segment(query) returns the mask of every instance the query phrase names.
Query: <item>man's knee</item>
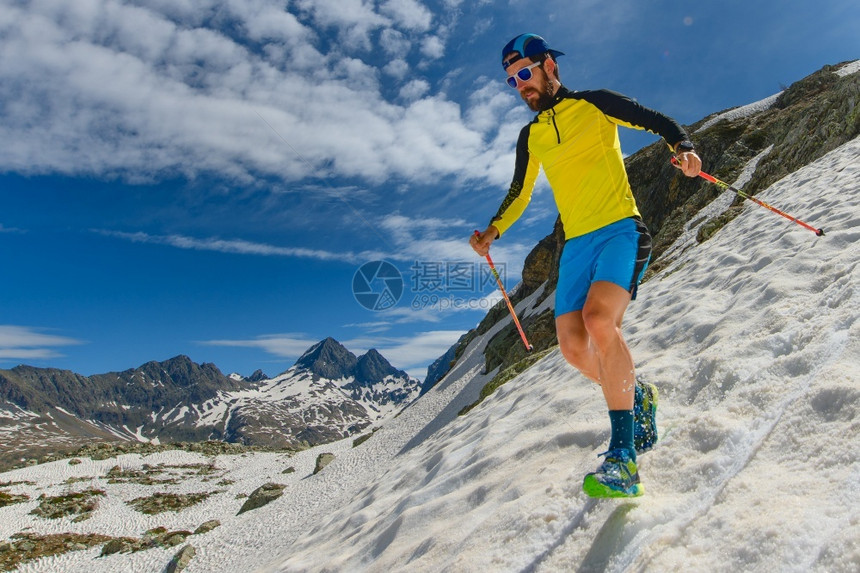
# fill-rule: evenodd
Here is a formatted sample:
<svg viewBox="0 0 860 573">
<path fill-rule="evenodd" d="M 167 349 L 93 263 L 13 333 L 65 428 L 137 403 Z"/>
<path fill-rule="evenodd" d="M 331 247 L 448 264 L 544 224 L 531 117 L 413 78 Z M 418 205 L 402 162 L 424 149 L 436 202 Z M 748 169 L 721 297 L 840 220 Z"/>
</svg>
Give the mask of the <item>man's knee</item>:
<svg viewBox="0 0 860 573">
<path fill-rule="evenodd" d="M 584 327 L 590 337 L 598 348 L 603 348 L 620 338 L 621 334 L 620 326 L 613 315 L 600 309 L 584 309 L 582 314 Z"/>
<path fill-rule="evenodd" d="M 567 362 L 576 367 L 580 368 L 586 363 L 588 352 L 588 341 L 587 337 L 575 336 L 567 336 L 559 335 L 559 348 L 563 356 Z"/>
<path fill-rule="evenodd" d="M 621 322 L 630 299 L 630 293 L 616 284 L 605 281 L 598 281 L 593 284 L 581 314 L 583 327 L 600 351 L 605 349 L 622 339 L 621 332 Z"/>
</svg>

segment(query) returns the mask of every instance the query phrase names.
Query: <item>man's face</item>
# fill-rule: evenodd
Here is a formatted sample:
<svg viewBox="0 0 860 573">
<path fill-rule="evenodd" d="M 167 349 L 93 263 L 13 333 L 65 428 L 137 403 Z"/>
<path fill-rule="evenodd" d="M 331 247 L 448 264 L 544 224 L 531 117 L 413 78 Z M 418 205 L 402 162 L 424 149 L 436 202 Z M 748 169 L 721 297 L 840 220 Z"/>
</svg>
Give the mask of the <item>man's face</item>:
<svg viewBox="0 0 860 573">
<path fill-rule="evenodd" d="M 529 80 L 524 81 L 517 77 L 517 90 L 524 101 L 533 111 L 539 112 L 552 106 L 553 98 L 553 86 L 542 66 L 536 66 L 531 68 L 532 76 Z M 529 58 L 522 58 L 509 65 L 506 71 L 509 77 L 515 76 L 517 72 L 533 63 Z"/>
</svg>

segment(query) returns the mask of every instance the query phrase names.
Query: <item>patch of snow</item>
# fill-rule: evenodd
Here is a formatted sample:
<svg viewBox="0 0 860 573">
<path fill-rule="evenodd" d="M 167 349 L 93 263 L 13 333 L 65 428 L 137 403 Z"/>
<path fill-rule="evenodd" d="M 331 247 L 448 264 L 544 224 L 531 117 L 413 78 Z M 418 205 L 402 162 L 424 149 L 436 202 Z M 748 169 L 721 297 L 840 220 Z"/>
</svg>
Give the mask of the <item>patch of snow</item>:
<svg viewBox="0 0 860 573">
<path fill-rule="evenodd" d="M 167 414 L 164 418 L 165 423 L 169 423 L 178 420 L 182 420 L 189 411 L 189 407 L 184 405 L 174 409 Z"/>
<path fill-rule="evenodd" d="M 771 108 L 783 92 L 779 92 L 760 101 L 735 108 L 719 114 L 708 120 L 693 133 L 698 133 L 711 127 L 720 121 L 725 120 L 731 121 L 749 116 Z"/>
<path fill-rule="evenodd" d="M 846 64 L 834 72 L 839 76 L 844 77 L 860 71 L 860 60 L 856 60 Z"/>
</svg>

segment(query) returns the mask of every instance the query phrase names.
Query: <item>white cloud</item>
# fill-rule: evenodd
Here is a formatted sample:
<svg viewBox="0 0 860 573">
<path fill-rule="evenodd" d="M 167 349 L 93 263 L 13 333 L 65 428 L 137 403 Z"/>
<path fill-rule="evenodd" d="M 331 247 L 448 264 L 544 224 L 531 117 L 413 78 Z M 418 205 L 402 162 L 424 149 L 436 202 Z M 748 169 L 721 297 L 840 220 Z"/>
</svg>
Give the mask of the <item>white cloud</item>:
<svg viewBox="0 0 860 573">
<path fill-rule="evenodd" d="M 169 246 L 181 249 L 218 252 L 230 254 L 306 258 L 327 261 L 339 261 L 356 263 L 371 260 L 376 260 L 383 257 L 382 253 L 374 252 L 353 253 L 346 251 L 340 251 L 336 252 L 314 249 L 295 247 L 284 247 L 238 239 L 202 238 L 197 238 L 180 235 L 153 235 L 141 232 L 124 232 L 100 230 L 94 230 L 96 233 L 137 243 L 153 244 Z"/>
<path fill-rule="evenodd" d="M 300 43 L 310 42 L 314 39 L 315 34 L 299 22 L 295 15 L 283 10 L 282 6 L 263 0 L 230 0 L 229 5 L 231 10 L 241 17 L 250 38 L 257 41 L 273 40 L 296 46 Z"/>
<path fill-rule="evenodd" d="M 437 59 L 444 56 L 445 48 L 444 40 L 437 36 L 428 36 L 421 42 L 421 53 L 431 59 Z"/>
<path fill-rule="evenodd" d="M 29 360 L 61 357 L 63 355 L 55 350 L 56 347 L 70 346 L 84 344 L 84 341 L 62 336 L 44 333 L 44 329 L 25 326 L 7 325 L 0 325 L 0 359 L 6 359 Z"/>
<path fill-rule="evenodd" d="M 380 5 L 380 11 L 384 14 L 391 17 L 397 25 L 407 29 L 422 32 L 429 30 L 433 18 L 431 12 L 417 1 L 413 0 L 388 0 Z"/>
<path fill-rule="evenodd" d="M 135 243 L 160 245 L 189 250 L 208 251 L 240 255 L 285 257 L 332 261 L 357 265 L 376 260 L 388 260 L 394 263 L 412 265 L 417 261 L 428 263 L 480 263 L 484 260 L 477 256 L 469 245 L 469 238 L 476 225 L 460 218 L 410 217 L 394 213 L 370 219 L 366 223 L 376 230 L 380 240 L 378 249 L 361 251 L 333 250 L 282 246 L 239 239 L 227 239 L 216 237 L 194 237 L 177 234 L 160 235 L 141 232 L 128 232 L 98 229 L 91 231 L 101 235 Z M 522 264 L 533 246 L 507 240 L 494 244 L 492 257 L 497 264 L 506 266 L 508 281 L 518 281 L 522 270 Z M 416 315 L 407 309 L 408 316 L 399 318 L 397 322 L 424 320 L 437 321 L 438 317 L 431 315 Z"/>
<path fill-rule="evenodd" d="M 495 22 L 493 18 L 487 18 L 485 19 L 481 19 L 475 22 L 473 30 L 473 36 L 478 37 L 482 36 L 486 33 L 494 26 Z"/>
<path fill-rule="evenodd" d="M 403 241 L 415 238 L 415 233 L 419 232 L 433 236 L 438 236 L 442 234 L 447 234 L 452 230 L 467 228 L 467 222 L 462 219 L 420 218 L 412 218 L 396 213 L 384 215 L 380 222 L 380 226 L 385 230 L 394 234 L 394 240 Z"/>
<path fill-rule="evenodd" d="M 436 181 L 440 175 L 469 173 L 477 166 L 472 164 L 482 151 L 483 136 L 463 123 L 459 104 L 437 97 L 429 97 L 414 101 L 398 112 L 398 116 L 391 126 L 393 139 L 386 151 L 386 160 L 388 168 L 414 181 L 425 182 Z"/>
<path fill-rule="evenodd" d="M 210 346 L 250 348 L 257 348 L 278 357 L 296 359 L 320 340 L 312 339 L 303 334 L 287 333 L 285 334 L 278 334 L 262 335 L 254 339 L 238 340 L 217 340 L 199 341 L 199 344 Z"/>
<path fill-rule="evenodd" d="M 398 56 L 402 59 L 411 49 L 411 42 L 402 32 L 389 28 L 381 32 L 379 41 L 380 45 L 386 53 L 392 56 Z"/>
<path fill-rule="evenodd" d="M 315 22 L 323 28 L 336 28 L 339 38 L 345 47 L 351 49 L 370 50 L 372 46 L 370 33 L 380 28 L 387 27 L 392 23 L 390 19 L 374 12 L 374 2 L 363 0 L 299 0 L 295 3 L 299 8 L 311 14 Z"/>
<path fill-rule="evenodd" d="M 351 58 L 344 58 L 335 64 L 333 69 L 337 77 L 342 77 L 348 82 L 352 89 L 357 89 L 361 91 L 375 93 L 379 90 L 379 85 L 378 78 L 379 72 L 377 68 L 368 65 L 359 59 Z"/>
<path fill-rule="evenodd" d="M 446 0 L 436 16 L 419 0 L 182 0 L 152 0 L 132 6 L 119 0 L 43 0 L 31 3 L 0 0 L 0 151 L 0 170 L 28 174 L 56 173 L 74 176 L 118 177 L 138 183 L 178 176 L 214 175 L 241 185 L 262 185 L 274 179 L 289 183 L 307 178 L 361 178 L 372 183 L 407 180 L 425 183 L 463 175 L 495 185 L 509 179 L 513 138 L 504 137 L 495 119 L 522 105 L 513 96 L 499 95 L 496 79 L 472 95 L 467 109 L 444 97 L 447 86 L 421 74 L 444 55 L 462 9 L 460 0 Z M 618 8 L 597 10 L 595 1 L 573 12 L 608 18 L 628 17 Z M 552 2 L 547 10 L 560 10 L 570 3 Z M 528 8 L 513 7 L 513 18 Z"/>
<path fill-rule="evenodd" d="M 417 79 L 409 82 L 401 88 L 399 94 L 402 99 L 407 100 L 417 100 L 426 94 L 430 89 L 430 84 L 426 81 L 422 79 Z"/>
<path fill-rule="evenodd" d="M 395 59 L 390 61 L 383 67 L 383 71 L 390 76 L 401 80 L 404 77 L 410 72 L 409 64 L 403 59 Z"/>
<path fill-rule="evenodd" d="M 502 81 L 504 75 L 500 74 L 492 79 L 482 75 L 476 82 L 476 87 L 469 96 L 469 107 L 466 114 L 466 121 L 480 132 L 485 133 L 499 129 L 501 121 L 505 114 L 519 103 L 515 90 L 504 91 L 505 86 Z M 527 122 L 523 119 L 522 126 Z"/>
</svg>

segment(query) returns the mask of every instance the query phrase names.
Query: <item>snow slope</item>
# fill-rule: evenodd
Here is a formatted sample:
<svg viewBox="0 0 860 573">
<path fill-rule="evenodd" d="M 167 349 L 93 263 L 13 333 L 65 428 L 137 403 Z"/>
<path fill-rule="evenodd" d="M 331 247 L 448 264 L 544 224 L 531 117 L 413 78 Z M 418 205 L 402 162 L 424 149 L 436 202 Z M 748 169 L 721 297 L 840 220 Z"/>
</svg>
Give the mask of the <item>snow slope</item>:
<svg viewBox="0 0 860 573">
<path fill-rule="evenodd" d="M 860 392 L 857 297 L 860 213 L 857 183 L 860 172 L 860 141 L 854 141 L 771 187 L 761 198 L 823 226 L 829 234 L 823 239 L 755 205 L 702 246 L 688 252 L 640 290 L 640 300 L 632 305 L 627 318 L 629 340 L 641 375 L 657 383 L 662 393 L 660 413 L 663 438 L 658 449 L 639 458 L 647 496 L 630 502 L 589 501 L 579 490 L 583 474 L 593 468 L 609 434 L 600 392 L 566 366 L 557 351 L 504 387 L 466 417 L 456 420 L 402 458 L 384 481 L 373 485 L 290 547 L 291 556 L 270 570 L 569 571 L 679 571 L 856 571 L 860 566 L 860 473 L 858 440 Z"/>
<path fill-rule="evenodd" d="M 608 438 L 608 421 L 599 389 L 572 370 L 555 350 L 464 416 L 455 415 L 496 372 L 482 374 L 482 349 L 503 324 L 473 342 L 453 372 L 358 448 L 344 441 L 294 455 L 260 454 L 207 460 L 196 454 L 177 452 L 76 465 L 58 462 L 1 474 L 0 481 L 32 481 L 7 488 L 10 492 L 54 495 L 71 487 L 61 482 L 71 476 L 94 476 L 89 484 L 107 489 L 111 495 L 90 520 L 79 523 L 29 516 L 36 501 L 0 508 L 0 540 L 28 526 L 34 531 L 89 531 L 138 536 L 155 525 L 192 530 L 207 519 L 221 519 L 220 528 L 187 539 L 198 551 L 185 572 L 284 571 L 552 572 L 561 571 L 806 571 L 851 572 L 860 570 L 860 440 L 860 353 L 857 290 L 860 254 L 860 139 L 855 139 L 762 192 L 760 198 L 827 231 L 822 238 L 754 204 L 705 243 L 677 245 L 675 262 L 642 286 L 626 317 L 626 330 L 640 376 L 659 386 L 661 442 L 639 460 L 646 496 L 628 501 L 591 501 L 580 491 L 582 476 L 597 465 Z M 185 512 L 143 516 L 122 503 L 151 491 L 151 486 L 105 483 L 104 474 L 117 462 L 124 466 L 213 462 L 229 485 L 216 487 L 191 476 L 164 491 L 224 490 Z M 21 571 L 161 571 L 175 551 L 158 549 L 98 558 L 98 548 L 26 564 Z M 235 497 L 271 480 L 288 486 L 284 496 L 263 508 L 235 516 L 243 501 Z M 335 452 L 337 459 L 316 476 L 310 475 L 314 458 L 321 451 Z"/>
</svg>

